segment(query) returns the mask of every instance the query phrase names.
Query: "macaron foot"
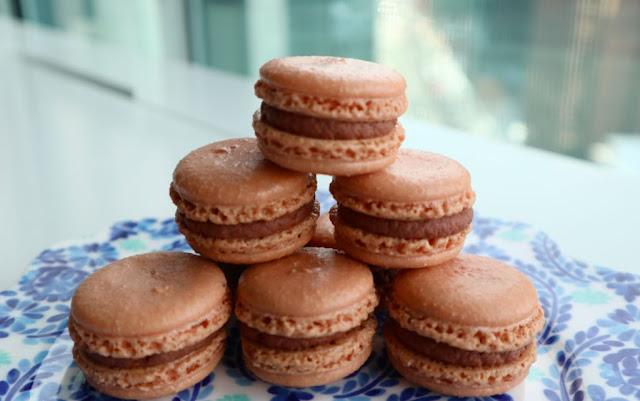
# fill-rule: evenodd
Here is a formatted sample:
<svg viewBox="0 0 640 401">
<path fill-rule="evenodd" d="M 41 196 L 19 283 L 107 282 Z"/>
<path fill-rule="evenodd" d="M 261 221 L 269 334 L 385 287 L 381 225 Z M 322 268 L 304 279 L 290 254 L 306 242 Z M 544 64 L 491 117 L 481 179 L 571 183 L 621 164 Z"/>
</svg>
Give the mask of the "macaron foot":
<svg viewBox="0 0 640 401">
<path fill-rule="evenodd" d="M 249 264 L 265 262 L 278 259 L 290 254 L 303 247 L 312 238 L 316 221 L 319 214 L 319 205 L 317 201 L 313 210 L 304 221 L 292 227 L 265 237 L 252 239 L 233 238 L 229 239 L 214 239 L 191 231 L 178 222 L 178 226 L 193 250 L 201 255 L 215 261 L 234 264 Z"/>
<path fill-rule="evenodd" d="M 487 384 L 471 384 L 465 385 L 454 381 L 450 379 L 437 379 L 432 376 L 427 375 L 415 366 L 411 366 L 405 361 L 401 361 L 393 352 L 387 351 L 389 360 L 396 370 L 406 379 L 414 384 L 428 389 L 435 392 L 460 397 L 485 397 L 504 393 L 520 384 L 527 377 L 531 363 L 519 364 L 513 369 L 513 373 L 509 373 L 504 376 L 498 381 L 487 380 Z M 439 368 L 443 370 L 448 370 L 446 365 L 440 364 Z"/>
<path fill-rule="evenodd" d="M 136 385 L 127 384 L 126 379 L 120 380 L 116 383 L 109 379 L 108 372 L 100 371 L 92 372 L 91 366 L 80 362 L 79 366 L 84 370 L 88 383 L 97 390 L 102 393 L 115 397 L 125 399 L 152 399 L 177 393 L 198 383 L 210 374 L 215 368 L 223 356 L 226 348 L 223 346 L 213 350 L 205 361 L 188 365 L 183 367 L 179 366 L 170 368 L 175 372 L 182 371 L 189 372 L 178 376 L 168 375 L 166 380 L 158 381 L 155 386 L 148 383 L 140 383 Z M 142 371 L 138 372 L 136 371 L 131 373 L 142 378 L 154 373 Z"/>
<path fill-rule="evenodd" d="M 349 361 L 345 361 L 343 365 L 335 369 L 321 372 L 302 374 L 294 374 L 263 369 L 254 365 L 245 359 L 245 364 L 249 370 L 262 380 L 271 383 L 282 386 L 293 387 L 304 387 L 317 386 L 327 384 L 345 377 L 356 371 L 365 364 L 372 351 L 372 346 L 369 345 Z"/>
</svg>

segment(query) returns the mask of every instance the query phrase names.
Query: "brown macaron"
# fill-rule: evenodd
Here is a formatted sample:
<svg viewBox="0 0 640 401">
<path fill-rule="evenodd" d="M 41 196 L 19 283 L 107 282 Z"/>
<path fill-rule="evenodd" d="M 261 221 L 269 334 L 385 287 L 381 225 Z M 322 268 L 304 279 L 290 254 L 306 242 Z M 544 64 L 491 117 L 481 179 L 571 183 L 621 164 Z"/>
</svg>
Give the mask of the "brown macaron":
<svg viewBox="0 0 640 401">
<path fill-rule="evenodd" d="M 226 337 L 224 326 L 230 316 L 232 307 L 230 296 L 223 273 L 215 264 L 196 255 L 172 252 L 160 252 L 134 256 L 117 261 L 93 273 L 77 288 L 72 299 L 68 327 L 74 344 L 73 357 L 91 385 L 101 392 L 116 397 L 130 399 L 148 399 L 176 393 L 200 381 L 212 372 L 224 353 Z"/>
<path fill-rule="evenodd" d="M 404 269 L 387 268 L 376 266 L 369 266 L 372 272 L 377 293 L 380 301 L 376 311 L 384 311 L 388 310 L 389 301 L 391 296 L 394 278 Z"/>
<path fill-rule="evenodd" d="M 307 243 L 313 234 L 315 222 L 319 213 L 319 204 L 315 199 L 316 181 L 314 175 L 286 170 L 265 159 L 253 137 L 216 142 L 193 151 L 180 161 L 174 171 L 170 192 L 171 198 L 177 207 L 176 220 L 179 230 L 184 234 L 189 245 L 200 254 L 216 261 L 235 264 L 248 264 L 273 260 L 296 251 Z"/>
<path fill-rule="evenodd" d="M 333 224 L 330 219 L 329 212 L 327 212 L 319 216 L 316 224 L 316 228 L 314 233 L 310 241 L 306 246 L 311 247 L 319 247 L 339 249 L 338 248 L 335 241 L 334 234 L 334 228 Z"/>
<path fill-rule="evenodd" d="M 263 65 L 260 70 L 260 78 L 255 85 L 255 94 L 264 101 L 254 116 L 253 127 L 258 138 L 260 148 L 268 159 L 286 168 L 298 171 L 337 175 L 348 175 L 361 174 L 378 170 L 392 163 L 404 138 L 404 131 L 397 118 L 406 111 L 408 104 L 405 94 L 406 83 L 403 77 L 391 68 L 363 60 L 321 56 L 300 56 L 274 59 Z"/>
<path fill-rule="evenodd" d="M 470 173 L 457 162 L 444 156 L 424 151 L 401 149 L 395 162 L 382 170 L 368 174 L 350 177 L 334 177 L 329 189 L 338 203 L 332 210 L 331 219 L 335 227 L 335 236 L 338 247 L 357 259 L 373 265 L 391 268 L 418 268 L 440 264 L 455 257 L 462 249 L 467 234 L 471 229 L 475 193 L 471 187 Z"/>
<path fill-rule="evenodd" d="M 235 312 L 240 324 L 242 347 L 246 366 L 257 376 L 265 381 L 284 386 L 303 387 L 325 384 L 344 377 L 360 368 L 366 361 L 372 350 L 372 340 L 375 332 L 376 320 L 372 313 L 378 302 L 375 292 L 372 276 L 367 266 L 334 249 L 324 248 L 304 248 L 279 260 L 251 266 L 242 274 L 238 286 Z"/>
<path fill-rule="evenodd" d="M 458 396 L 480 397 L 503 393 L 523 381 L 536 358 L 535 336 L 544 326 L 544 313 L 539 303 L 535 287 L 525 275 L 513 267 L 489 258 L 472 255 L 461 255 L 439 266 L 402 272 L 395 278 L 389 310 L 390 316 L 383 328 L 389 358 L 394 367 L 409 381 L 437 392 Z"/>
</svg>

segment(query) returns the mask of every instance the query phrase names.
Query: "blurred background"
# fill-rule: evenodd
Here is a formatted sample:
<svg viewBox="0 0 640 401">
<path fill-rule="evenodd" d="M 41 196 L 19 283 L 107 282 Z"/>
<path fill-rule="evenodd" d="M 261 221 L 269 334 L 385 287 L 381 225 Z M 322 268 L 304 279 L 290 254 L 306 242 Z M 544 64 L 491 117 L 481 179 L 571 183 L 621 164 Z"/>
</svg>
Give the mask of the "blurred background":
<svg viewBox="0 0 640 401">
<path fill-rule="evenodd" d="M 410 103 L 409 116 L 453 127 L 474 135 L 488 137 L 547 150 L 640 174 L 640 3 L 635 0 L 573 0 L 569 1 L 449 0 L 139 0 L 0 0 L 0 14 L 93 40 L 146 57 L 184 61 L 254 78 L 265 61 L 282 55 L 323 54 L 372 60 L 397 68 L 407 78 Z"/>
</svg>

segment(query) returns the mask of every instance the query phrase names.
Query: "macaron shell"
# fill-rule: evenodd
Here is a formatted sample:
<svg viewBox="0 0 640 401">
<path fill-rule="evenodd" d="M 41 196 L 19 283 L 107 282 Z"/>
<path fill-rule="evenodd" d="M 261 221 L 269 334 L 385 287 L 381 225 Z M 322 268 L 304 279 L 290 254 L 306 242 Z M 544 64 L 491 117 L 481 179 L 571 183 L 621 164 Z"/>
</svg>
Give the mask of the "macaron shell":
<svg viewBox="0 0 640 401">
<path fill-rule="evenodd" d="M 183 198 L 192 203 L 216 206 L 245 206 L 283 200 L 305 188 L 310 180 L 308 175 L 284 169 L 268 161 L 261 153 L 254 138 L 241 138 L 212 143 L 191 152 L 178 163 L 173 174 L 173 189 Z"/>
<path fill-rule="evenodd" d="M 414 315 L 405 307 L 396 302 L 395 293 L 390 297 L 389 308 L 390 316 L 399 323 L 402 327 L 422 335 L 461 349 L 482 352 L 495 352 L 515 350 L 529 343 L 542 328 L 544 324 L 544 312 L 539 305 L 531 316 L 524 320 L 507 326 L 497 327 L 472 326 L 456 324 L 451 324 L 446 321 L 432 319 L 423 315 Z"/>
<path fill-rule="evenodd" d="M 419 268 L 438 265 L 452 259 L 462 250 L 467 233 L 470 231 L 470 227 L 459 233 L 446 237 L 434 239 L 420 239 L 410 240 L 399 238 L 376 235 L 342 223 L 338 216 L 332 213 L 331 218 L 334 223 L 335 230 L 334 234 L 337 246 L 353 257 L 369 264 L 393 268 L 402 268 L 406 269 Z"/>
<path fill-rule="evenodd" d="M 393 336 L 385 335 L 388 356 L 391 363 L 400 374 L 410 381 L 420 386 L 445 394 L 460 396 L 477 397 L 488 396 L 503 393 L 516 386 L 527 376 L 530 366 L 536 361 L 536 347 L 534 346 L 518 360 L 510 363 L 494 367 L 484 367 L 472 368 L 445 364 L 432 360 L 414 352 L 406 347 Z"/>
<path fill-rule="evenodd" d="M 471 188 L 471 180 L 469 172 L 459 163 L 442 155 L 423 151 L 408 149 L 399 149 L 395 163 L 379 171 L 368 174 L 350 177 L 335 177 L 331 186 L 331 192 L 335 195 L 344 195 L 364 200 L 371 200 L 382 202 L 416 203 L 443 200 L 469 192 Z"/>
<path fill-rule="evenodd" d="M 297 374 L 279 373 L 265 370 L 246 362 L 245 363 L 249 370 L 264 381 L 282 386 L 293 387 L 305 387 L 322 385 L 330 383 L 345 377 L 359 369 L 368 359 L 372 351 L 372 346 L 370 345 L 365 348 L 350 361 L 338 368 L 331 370 L 317 373 Z"/>
<path fill-rule="evenodd" d="M 249 365 L 274 373 L 284 373 L 294 375 L 302 375 L 314 373 L 320 373 L 337 369 L 350 363 L 359 354 L 371 346 L 377 322 L 374 317 L 365 321 L 363 325 L 344 337 L 327 344 L 315 346 L 307 349 L 295 351 L 288 351 L 266 347 L 248 340 L 242 337 L 243 356 Z"/>
<path fill-rule="evenodd" d="M 277 259 L 290 254 L 301 248 L 311 239 L 319 212 L 319 206 L 316 201 L 316 206 L 313 212 L 302 222 L 286 230 L 262 238 L 252 239 L 214 239 L 192 232 L 178 221 L 178 226 L 192 249 L 201 255 L 220 262 L 238 264 L 248 264 L 259 263 Z"/>
<path fill-rule="evenodd" d="M 233 224 L 248 223 L 260 220 L 268 221 L 277 218 L 302 207 L 314 198 L 316 189 L 316 180 L 314 175 L 308 175 L 307 184 L 296 192 L 292 192 L 285 198 L 263 203 L 248 205 L 227 205 L 229 206 L 218 205 L 196 204 L 182 197 L 174 188 L 172 183 L 169 191 L 171 199 L 179 211 L 184 214 L 188 218 L 196 221 L 205 222 L 209 221 L 218 224 Z"/>
<path fill-rule="evenodd" d="M 378 170 L 391 164 L 395 160 L 397 151 L 405 137 L 404 130 L 399 122 L 389 134 L 374 138 L 354 140 L 334 140 L 316 139 L 288 133 L 277 129 L 259 120 L 259 112 L 255 112 L 253 125 L 261 150 L 267 158 L 280 166 L 302 172 L 311 172 L 320 174 L 343 175 L 363 174 Z"/>
<path fill-rule="evenodd" d="M 403 94 L 406 88 L 406 83 L 401 74 L 389 67 L 363 60 L 322 56 L 300 56 L 273 59 L 263 65 L 260 69 L 260 78 L 268 85 L 274 88 L 294 91 L 312 95 L 339 98 L 347 97 L 366 98 L 383 98 L 396 97 Z"/>
<path fill-rule="evenodd" d="M 179 350 L 189 345 L 204 339 L 222 327 L 228 320 L 233 309 L 229 290 L 223 302 L 217 307 L 211 310 L 208 315 L 190 325 L 183 328 L 161 333 L 144 336 L 138 336 L 128 337 L 97 334 L 75 322 L 73 316 L 69 316 L 68 328 L 70 336 L 75 344 L 94 353 L 104 356 L 123 358 L 138 358 L 156 354 Z"/>
<path fill-rule="evenodd" d="M 235 313 L 238 319 L 249 326 L 267 334 L 298 338 L 323 336 L 346 331 L 358 326 L 368 318 L 378 304 L 371 272 L 366 265 L 350 258 L 342 252 L 327 248 L 304 248 L 295 253 L 276 261 L 250 266 L 239 279 L 236 301 Z"/>
<path fill-rule="evenodd" d="M 345 240 L 336 231 L 336 241 L 338 248 L 343 250 L 353 257 L 367 263 L 380 265 L 388 268 L 411 269 L 424 268 L 437 265 L 454 258 L 463 249 L 463 242 L 444 251 L 427 255 L 412 255 L 408 256 L 386 255 L 369 251 L 366 249 L 352 245 L 349 241 Z"/>
<path fill-rule="evenodd" d="M 122 259 L 107 266 L 90 275 L 76 290 L 71 302 L 71 316 L 79 325 L 97 335 L 132 337 L 141 337 L 157 335 L 187 328 L 208 316 L 229 298 L 225 278 L 221 270 L 212 262 L 191 254 L 172 252 L 156 252 Z"/>
<path fill-rule="evenodd" d="M 451 384 L 443 383 L 422 378 L 418 376 L 414 376 L 411 371 L 407 371 L 402 375 L 408 380 L 421 387 L 427 388 L 434 392 L 462 397 L 487 397 L 493 395 L 502 394 L 513 389 L 522 383 L 527 377 L 529 370 L 525 370 L 519 377 L 515 377 L 509 381 L 504 382 L 499 385 L 497 384 L 485 387 L 468 388 Z M 524 399 L 515 397 L 514 397 L 514 399 Z"/>
<path fill-rule="evenodd" d="M 358 212 L 377 217 L 402 220 L 412 220 L 435 219 L 459 213 L 465 209 L 472 207 L 476 197 L 475 192 L 471 189 L 459 194 L 443 199 L 424 202 L 390 202 L 354 197 L 341 192 L 340 187 L 336 185 L 334 180 L 330 186 L 330 190 L 333 196 L 340 205 Z"/>
<path fill-rule="evenodd" d="M 212 372 L 224 354 L 226 332 L 222 330 L 221 335 L 213 339 L 207 347 L 187 355 L 179 360 L 150 368 L 114 369 L 101 366 L 82 356 L 75 346 L 73 352 L 74 360 L 85 374 L 87 381 L 100 392 L 115 397 L 126 399 L 150 399 L 176 393 L 195 384 L 203 379 Z"/>
<path fill-rule="evenodd" d="M 394 162 L 395 155 L 390 155 L 383 158 L 364 161 L 359 161 L 321 160 L 314 160 L 288 155 L 284 155 L 266 146 L 262 148 L 266 156 L 278 164 L 285 168 L 295 169 L 301 171 L 312 171 L 317 174 L 351 176 L 352 175 L 362 174 L 382 168 Z"/>
<path fill-rule="evenodd" d="M 310 317 L 337 312 L 350 308 L 367 297 L 373 287 L 373 280 L 371 272 L 365 264 L 352 259 L 342 252 L 325 248 L 304 248 L 295 253 L 275 261 L 251 266 L 245 271 L 239 281 L 238 298 L 246 306 L 257 312 L 261 312 L 292 317 Z"/>
<path fill-rule="evenodd" d="M 537 292 L 532 282 L 520 271 L 495 259 L 474 255 L 463 254 L 448 262 L 427 270 L 402 272 L 394 282 L 395 297 L 398 303 L 410 310 L 416 315 L 423 315 L 433 319 L 460 325 L 490 327 L 499 327 L 509 325 L 526 320 L 535 314 L 539 306 Z"/>
</svg>

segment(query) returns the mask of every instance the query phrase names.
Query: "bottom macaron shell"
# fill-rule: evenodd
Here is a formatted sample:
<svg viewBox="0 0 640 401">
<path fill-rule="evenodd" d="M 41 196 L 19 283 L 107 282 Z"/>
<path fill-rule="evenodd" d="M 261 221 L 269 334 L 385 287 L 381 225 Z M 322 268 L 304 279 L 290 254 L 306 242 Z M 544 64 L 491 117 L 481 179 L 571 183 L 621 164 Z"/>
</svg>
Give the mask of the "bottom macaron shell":
<svg viewBox="0 0 640 401">
<path fill-rule="evenodd" d="M 332 175 L 348 176 L 369 173 L 382 169 L 395 161 L 397 155 L 397 151 L 405 137 L 404 130 L 399 123 L 392 132 L 384 136 L 376 138 L 353 140 L 334 140 L 316 139 L 288 133 L 278 130 L 254 118 L 254 127 L 260 149 L 267 159 L 285 168 L 296 171 Z"/>
<path fill-rule="evenodd" d="M 390 355 L 388 356 L 391 363 L 402 376 L 409 381 L 417 385 L 438 393 L 460 397 L 485 397 L 504 393 L 514 388 L 524 381 L 529 372 L 528 368 L 518 376 L 514 377 L 509 382 L 496 383 L 495 385 L 482 387 L 473 387 L 461 386 L 451 383 L 445 383 L 427 378 L 412 370 L 401 365 L 397 359 Z"/>
<path fill-rule="evenodd" d="M 346 360 L 344 364 L 334 369 L 320 372 L 306 373 L 300 374 L 276 371 L 263 369 L 250 363 L 245 356 L 245 364 L 249 370 L 261 379 L 267 382 L 282 386 L 293 387 L 305 387 L 322 385 L 327 384 L 345 377 L 359 369 L 366 362 L 372 351 L 372 345 L 370 344 L 358 353 L 350 360 Z"/>
<path fill-rule="evenodd" d="M 296 171 L 309 171 L 318 174 L 349 176 L 363 174 L 379 170 L 393 163 L 396 157 L 394 153 L 383 158 L 363 161 L 333 160 L 316 160 L 288 155 L 284 155 L 260 143 L 259 146 L 266 158 L 282 167 Z"/>
<path fill-rule="evenodd" d="M 527 376 L 529 369 L 536 359 L 536 350 L 535 343 L 519 360 L 499 366 L 475 368 L 443 364 L 416 353 L 406 347 L 392 335 L 385 334 L 385 339 L 387 346 L 387 354 L 391 363 L 400 374 L 408 380 L 416 384 L 434 391 L 450 395 L 469 397 L 480 397 L 501 394 L 518 385 Z"/>
<path fill-rule="evenodd" d="M 317 201 L 313 212 L 301 223 L 281 232 L 266 237 L 255 239 L 212 239 L 192 232 L 178 221 L 178 227 L 193 250 L 201 255 L 216 261 L 234 264 L 251 264 L 264 262 L 277 259 L 292 253 L 301 248 L 312 238 L 314 227 L 319 214 L 319 208 Z"/>
<path fill-rule="evenodd" d="M 419 268 L 438 265 L 454 258 L 462 251 L 466 235 L 470 228 L 462 232 L 449 237 L 436 240 L 436 247 L 427 246 L 429 240 L 406 240 L 407 242 L 414 241 L 420 241 L 425 243 L 422 250 L 419 246 L 416 251 L 402 254 L 385 252 L 384 240 L 388 238 L 395 242 L 402 241 L 396 238 L 377 236 L 351 227 L 341 226 L 339 222 L 335 226 L 335 238 L 338 247 L 356 259 L 372 265 L 383 266 L 389 268 Z M 367 241 L 373 239 L 375 241 Z"/>
<path fill-rule="evenodd" d="M 199 382 L 212 372 L 223 356 L 226 346 L 226 330 L 221 330 L 219 335 L 212 339 L 208 346 L 169 363 L 147 368 L 119 369 L 102 366 L 84 357 L 75 346 L 73 350 L 73 356 L 78 366 L 84 373 L 88 383 L 100 392 L 115 397 L 127 399 L 149 399 L 177 393 Z"/>
</svg>

